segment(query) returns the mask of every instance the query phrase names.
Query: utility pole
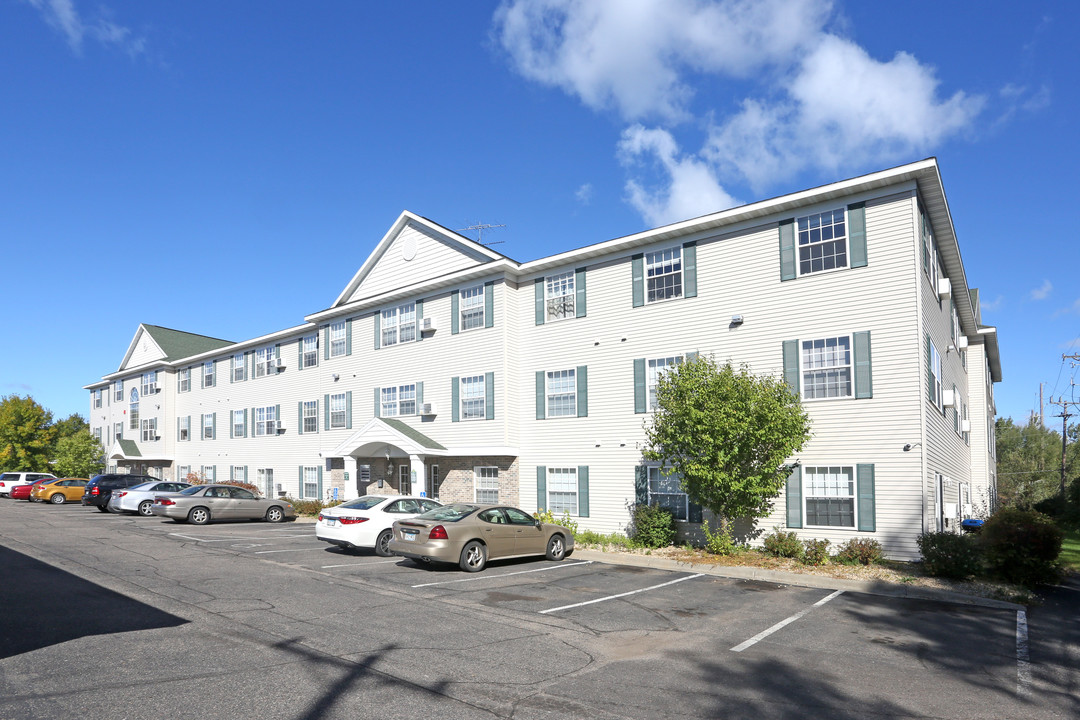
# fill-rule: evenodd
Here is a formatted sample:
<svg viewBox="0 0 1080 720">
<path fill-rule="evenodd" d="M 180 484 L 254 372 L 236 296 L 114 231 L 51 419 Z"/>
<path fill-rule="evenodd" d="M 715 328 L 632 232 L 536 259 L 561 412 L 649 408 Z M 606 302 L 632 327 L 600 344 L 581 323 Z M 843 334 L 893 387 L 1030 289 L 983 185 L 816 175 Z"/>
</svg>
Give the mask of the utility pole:
<svg viewBox="0 0 1080 720">
<path fill-rule="evenodd" d="M 1045 406 L 1043 396 L 1043 389 L 1044 383 L 1040 382 L 1039 399 L 1039 421 L 1040 427 L 1045 427 L 1044 422 L 1044 412 Z"/>
<path fill-rule="evenodd" d="M 1077 414 L 1069 412 L 1069 405 L 1077 406 L 1079 403 L 1073 400 L 1065 401 L 1062 394 L 1055 403 L 1051 396 L 1050 403 L 1061 407 L 1061 413 L 1055 416 L 1062 418 L 1062 449 L 1059 493 L 1063 503 L 1066 498 L 1066 461 L 1067 439 L 1067 419 Z M 1062 355 L 1063 361 L 1067 360 L 1080 361 L 1080 354 L 1068 355 Z"/>
</svg>

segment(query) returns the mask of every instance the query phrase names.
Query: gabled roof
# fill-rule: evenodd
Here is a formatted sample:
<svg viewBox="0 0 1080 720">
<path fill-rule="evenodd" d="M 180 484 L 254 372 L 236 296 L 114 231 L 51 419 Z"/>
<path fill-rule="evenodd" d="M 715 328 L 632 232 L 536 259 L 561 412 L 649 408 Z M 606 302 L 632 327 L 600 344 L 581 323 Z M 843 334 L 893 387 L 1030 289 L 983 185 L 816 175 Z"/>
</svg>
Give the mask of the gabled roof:
<svg viewBox="0 0 1080 720">
<path fill-rule="evenodd" d="M 379 446 L 392 446 L 405 455 L 448 455 L 446 447 L 400 420 L 389 418 L 374 417 L 365 425 L 328 454 L 329 457 L 341 457 L 361 453 L 375 454 L 375 449 Z"/>
<path fill-rule="evenodd" d="M 143 323 L 138 328 L 118 370 L 124 370 L 131 366 L 142 366 L 157 362 L 162 363 L 169 362 L 232 345 L 231 341 L 214 338 Z"/>
</svg>

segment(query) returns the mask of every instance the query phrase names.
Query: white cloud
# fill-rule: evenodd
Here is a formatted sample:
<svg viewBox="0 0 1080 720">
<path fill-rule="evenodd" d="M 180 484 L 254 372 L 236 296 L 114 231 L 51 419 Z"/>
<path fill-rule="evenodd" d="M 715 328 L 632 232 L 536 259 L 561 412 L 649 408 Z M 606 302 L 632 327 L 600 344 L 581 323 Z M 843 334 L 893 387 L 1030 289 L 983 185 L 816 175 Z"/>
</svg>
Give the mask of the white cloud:
<svg viewBox="0 0 1080 720">
<path fill-rule="evenodd" d="M 1051 282 L 1048 280 L 1044 280 L 1040 287 L 1033 289 L 1030 293 L 1030 299 L 1034 301 L 1038 301 L 1046 299 L 1051 292 L 1053 287 Z"/>
<path fill-rule="evenodd" d="M 1053 315 L 1053 317 L 1057 317 L 1070 314 L 1080 314 L 1080 299 L 1078 299 L 1070 306 L 1058 309 Z"/>
<path fill-rule="evenodd" d="M 499 7 L 495 16 L 495 39 L 508 54 L 515 68 L 526 78 L 566 91 L 594 110 L 614 109 L 628 120 L 656 117 L 671 121 L 687 118 L 687 105 L 695 93 L 684 75 L 689 72 L 704 72 L 742 78 L 765 66 L 784 63 L 810 40 L 825 21 L 831 8 L 830 0 L 620 0 L 510 0 Z"/>
<path fill-rule="evenodd" d="M 575 193 L 575 196 L 579 203 L 583 205 L 590 205 L 594 192 L 593 187 L 591 183 L 585 183 L 579 187 Z"/>
<path fill-rule="evenodd" d="M 629 203 L 652 225 L 662 225 L 725 209 L 738 204 L 723 188 L 707 164 L 691 156 L 682 156 L 672 135 L 663 129 L 648 129 L 640 125 L 634 125 L 624 131 L 618 147 L 619 160 L 627 167 L 637 169 L 649 164 L 658 169 L 664 184 L 660 189 L 647 189 L 639 179 L 629 179 L 626 186 Z"/>
<path fill-rule="evenodd" d="M 980 301 L 980 309 L 982 312 L 995 311 L 1001 308 L 1004 303 L 1004 296 L 999 295 L 992 301 L 986 301 L 984 300 Z"/>
<path fill-rule="evenodd" d="M 65 38 L 70 48 L 77 54 L 81 53 L 85 39 L 89 38 L 103 45 L 117 47 L 133 57 L 140 54 L 145 50 L 145 38 L 134 36 L 129 28 L 117 24 L 108 17 L 110 11 L 101 7 L 101 16 L 88 22 L 83 20 L 75 6 L 74 0 L 23 0 L 39 11 L 49 25 L 58 30 Z"/>
</svg>

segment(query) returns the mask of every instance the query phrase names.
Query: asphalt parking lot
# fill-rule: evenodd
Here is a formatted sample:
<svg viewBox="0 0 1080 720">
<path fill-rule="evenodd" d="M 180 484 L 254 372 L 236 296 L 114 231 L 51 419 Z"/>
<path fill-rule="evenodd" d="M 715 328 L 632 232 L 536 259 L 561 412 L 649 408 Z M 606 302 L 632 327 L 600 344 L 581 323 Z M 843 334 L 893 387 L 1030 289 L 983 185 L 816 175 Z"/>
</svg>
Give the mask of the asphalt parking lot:
<svg viewBox="0 0 1080 720">
<path fill-rule="evenodd" d="M 3 606 L 37 607 L 74 592 L 83 607 L 133 603 L 123 616 L 143 618 L 130 630 L 119 617 L 89 631 L 83 625 L 27 643 L 26 636 L 42 634 L 11 619 L 0 619 L 0 717 L 160 717 L 164 710 L 179 717 L 245 716 L 257 708 L 264 717 L 381 717 L 420 710 L 450 717 L 987 717 L 1076 717 L 1076 631 L 1063 632 L 1037 610 L 997 608 L 851 592 L 607 562 L 602 555 L 580 551 L 561 563 L 538 560 L 493 561 L 483 573 L 466 574 L 451 566 L 424 566 L 363 551 L 347 552 L 316 540 L 312 523 L 218 523 L 198 527 L 152 518 L 103 514 L 78 506 L 49 507 L 0 500 L 0 542 L 11 566 L 40 581 L 0 589 Z M 66 686 L 35 675 L 61 661 L 89 677 Z M 145 705 L 146 687 L 169 689 L 166 707 Z M 210 704 L 192 704 L 192 679 L 200 679 Z M 93 666 L 111 663 L 99 682 Z M 106 697 L 95 691 L 101 680 L 111 689 Z"/>
</svg>

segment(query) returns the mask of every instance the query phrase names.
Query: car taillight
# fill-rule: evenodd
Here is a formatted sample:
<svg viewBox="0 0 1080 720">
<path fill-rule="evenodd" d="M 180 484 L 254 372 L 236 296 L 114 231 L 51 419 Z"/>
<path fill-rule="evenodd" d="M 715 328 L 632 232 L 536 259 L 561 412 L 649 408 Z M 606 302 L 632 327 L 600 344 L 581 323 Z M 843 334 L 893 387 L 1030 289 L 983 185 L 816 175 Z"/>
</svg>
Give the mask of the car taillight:
<svg viewBox="0 0 1080 720">
<path fill-rule="evenodd" d="M 437 525 L 430 530 L 429 535 L 429 540 L 445 540 L 449 538 L 445 529 L 442 525 Z"/>
<path fill-rule="evenodd" d="M 126 495 L 128 491 L 121 491 L 114 493 L 118 498 L 120 498 Z"/>
<path fill-rule="evenodd" d="M 317 521 L 321 522 L 324 521 L 324 516 L 321 512 L 317 517 Z"/>
<path fill-rule="evenodd" d="M 98 495 L 100 491 L 98 487 L 96 486 L 91 489 L 91 495 Z"/>
<path fill-rule="evenodd" d="M 362 517 L 352 517 L 344 516 L 338 518 L 339 522 L 344 525 L 358 524 L 366 521 L 370 518 Z"/>
<path fill-rule="evenodd" d="M 168 506 L 175 505 L 175 501 L 167 498 L 159 498 L 155 501 L 157 505 L 158 504 Z"/>
</svg>

